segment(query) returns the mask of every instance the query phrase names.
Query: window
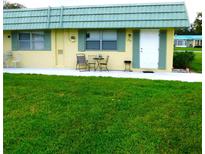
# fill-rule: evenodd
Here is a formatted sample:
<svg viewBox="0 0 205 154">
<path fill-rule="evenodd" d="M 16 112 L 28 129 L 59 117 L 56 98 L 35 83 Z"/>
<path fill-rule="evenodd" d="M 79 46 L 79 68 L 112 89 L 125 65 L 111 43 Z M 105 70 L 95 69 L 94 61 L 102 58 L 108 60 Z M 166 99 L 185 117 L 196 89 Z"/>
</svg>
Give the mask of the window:
<svg viewBox="0 0 205 154">
<path fill-rule="evenodd" d="M 199 40 L 199 46 L 202 46 L 202 40 Z"/>
<path fill-rule="evenodd" d="M 86 36 L 86 50 L 117 50 L 117 32 L 113 30 L 107 30 L 105 31 L 87 31 Z"/>
<path fill-rule="evenodd" d="M 202 40 L 195 40 L 193 42 L 195 41 L 195 46 L 202 46 Z"/>
<path fill-rule="evenodd" d="M 44 32 L 20 32 L 18 36 L 19 36 L 18 43 L 19 44 L 18 47 L 19 50 L 44 50 L 45 48 L 45 36 Z"/>
<path fill-rule="evenodd" d="M 19 33 L 19 48 L 24 50 L 29 49 L 30 49 L 30 33 Z"/>
<path fill-rule="evenodd" d="M 117 48 L 117 33 L 114 31 L 103 31 L 102 36 L 102 50 L 116 50 Z"/>
<path fill-rule="evenodd" d="M 98 31 L 89 31 L 91 32 L 87 32 L 86 35 L 86 49 L 91 50 L 100 50 L 100 32 Z"/>
<path fill-rule="evenodd" d="M 43 50 L 44 48 L 44 33 L 42 32 L 36 32 L 32 33 L 32 48 L 35 50 Z"/>
<path fill-rule="evenodd" d="M 178 43 L 177 44 L 181 46 L 184 45 L 185 45 L 185 41 L 183 40 L 178 40 Z"/>
</svg>

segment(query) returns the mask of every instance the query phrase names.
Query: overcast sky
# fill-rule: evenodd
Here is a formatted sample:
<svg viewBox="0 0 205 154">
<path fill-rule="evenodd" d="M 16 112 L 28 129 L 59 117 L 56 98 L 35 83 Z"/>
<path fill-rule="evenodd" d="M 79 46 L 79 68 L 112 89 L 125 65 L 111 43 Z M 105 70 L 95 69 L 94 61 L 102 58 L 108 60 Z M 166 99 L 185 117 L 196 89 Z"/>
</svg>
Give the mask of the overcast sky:
<svg viewBox="0 0 205 154">
<path fill-rule="evenodd" d="M 134 3 L 143 3 L 162 2 L 181 2 L 178 0 L 6 0 L 13 3 L 19 3 L 29 8 L 48 7 L 48 6 L 52 7 L 57 6 L 70 6 L 87 5 L 92 5 L 111 4 L 115 4 Z M 184 0 L 185 3 L 187 8 L 189 18 L 191 23 L 194 21 L 197 12 L 201 12 L 204 4 L 203 5 L 203 0 Z"/>
</svg>

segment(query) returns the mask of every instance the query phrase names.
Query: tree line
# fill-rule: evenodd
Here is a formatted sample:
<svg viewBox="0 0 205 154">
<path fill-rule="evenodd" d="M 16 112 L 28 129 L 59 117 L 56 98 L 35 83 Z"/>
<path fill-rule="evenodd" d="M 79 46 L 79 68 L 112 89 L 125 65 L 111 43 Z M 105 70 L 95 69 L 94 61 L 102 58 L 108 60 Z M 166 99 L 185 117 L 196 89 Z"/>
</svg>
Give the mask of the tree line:
<svg viewBox="0 0 205 154">
<path fill-rule="evenodd" d="M 202 12 L 197 13 L 197 16 L 194 22 L 195 23 L 192 23 L 190 27 L 186 28 L 177 29 L 175 30 L 175 34 L 182 35 L 202 35 Z"/>
</svg>

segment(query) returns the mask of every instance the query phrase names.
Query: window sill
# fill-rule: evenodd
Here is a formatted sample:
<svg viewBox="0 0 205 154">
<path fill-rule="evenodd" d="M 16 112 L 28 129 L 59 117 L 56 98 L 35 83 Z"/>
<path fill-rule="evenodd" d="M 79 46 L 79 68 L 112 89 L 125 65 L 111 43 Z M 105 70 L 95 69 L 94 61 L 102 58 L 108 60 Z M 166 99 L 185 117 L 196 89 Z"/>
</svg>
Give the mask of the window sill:
<svg viewBox="0 0 205 154">
<path fill-rule="evenodd" d="M 43 52 L 46 51 L 44 52 L 49 51 L 49 52 L 53 50 L 11 50 L 14 52 L 22 52 L 20 51 L 25 52 L 23 51 L 28 52 Z"/>
<path fill-rule="evenodd" d="M 113 50 L 86 50 L 84 51 L 82 52 L 124 52 L 126 51 Z M 81 51 L 80 50 L 80 52 L 81 52 Z"/>
</svg>

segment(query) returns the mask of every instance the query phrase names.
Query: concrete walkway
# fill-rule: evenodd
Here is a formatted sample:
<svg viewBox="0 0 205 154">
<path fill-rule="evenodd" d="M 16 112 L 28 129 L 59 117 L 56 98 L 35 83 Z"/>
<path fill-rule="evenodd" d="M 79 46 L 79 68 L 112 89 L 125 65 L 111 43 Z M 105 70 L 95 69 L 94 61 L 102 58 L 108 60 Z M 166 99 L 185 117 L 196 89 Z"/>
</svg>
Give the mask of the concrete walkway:
<svg viewBox="0 0 205 154">
<path fill-rule="evenodd" d="M 161 80 L 173 80 L 177 81 L 194 82 L 202 82 L 202 74 L 196 73 L 172 73 L 168 72 L 152 73 L 132 72 L 116 71 L 108 71 L 110 72 L 102 71 L 103 72 L 97 71 L 90 71 L 81 72 L 77 70 L 68 69 L 60 68 L 53 68 L 39 69 L 31 68 L 33 69 L 27 68 L 4 68 L 3 71 L 5 73 L 9 73 L 22 74 L 20 73 L 27 74 L 38 74 L 53 75 L 72 76 L 96 76 L 107 77 L 126 78 L 137 78 L 142 79 Z"/>
</svg>

